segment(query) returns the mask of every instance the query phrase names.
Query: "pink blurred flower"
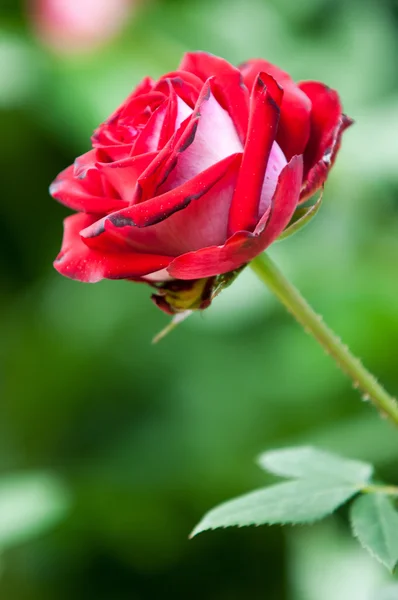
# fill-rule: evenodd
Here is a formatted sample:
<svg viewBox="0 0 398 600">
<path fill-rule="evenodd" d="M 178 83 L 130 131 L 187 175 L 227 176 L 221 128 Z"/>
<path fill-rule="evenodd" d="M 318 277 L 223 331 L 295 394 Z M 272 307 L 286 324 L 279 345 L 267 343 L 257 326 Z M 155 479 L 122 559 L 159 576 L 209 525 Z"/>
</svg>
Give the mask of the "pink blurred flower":
<svg viewBox="0 0 398 600">
<path fill-rule="evenodd" d="M 41 40 L 54 49 L 63 53 L 77 53 L 90 51 L 104 44 L 119 32 L 138 4 L 138 0 L 29 0 L 29 14 L 33 22 L 33 26 Z"/>
</svg>

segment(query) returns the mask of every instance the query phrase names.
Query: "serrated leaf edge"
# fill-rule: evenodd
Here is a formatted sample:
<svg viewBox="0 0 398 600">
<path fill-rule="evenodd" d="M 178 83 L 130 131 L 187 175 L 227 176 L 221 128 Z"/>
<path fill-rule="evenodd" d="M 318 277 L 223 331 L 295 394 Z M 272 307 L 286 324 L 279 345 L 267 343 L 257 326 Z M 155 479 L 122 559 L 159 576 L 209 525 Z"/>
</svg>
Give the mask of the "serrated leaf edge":
<svg viewBox="0 0 398 600">
<path fill-rule="evenodd" d="M 362 495 L 353 499 L 350 506 L 350 510 L 349 517 L 351 529 L 353 535 L 357 540 L 363 549 L 364 549 L 375 559 L 381 564 L 387 568 L 391 573 L 393 573 L 398 563 L 398 559 L 394 562 L 392 566 L 388 564 L 383 560 L 373 551 L 371 547 L 363 543 L 358 534 L 355 526 L 353 520 L 353 512 L 355 503 L 361 498 L 365 496 L 362 493 Z M 376 495 L 378 493 L 372 493 L 372 495 Z"/>
<path fill-rule="evenodd" d="M 200 525 L 205 522 L 208 515 L 219 508 L 228 503 L 251 494 L 252 492 L 230 499 L 217 505 L 208 511 L 189 535 L 189 539 L 191 539 L 200 533 L 233 527 L 241 528 L 246 527 L 272 526 L 276 525 L 283 526 L 287 525 L 291 526 L 310 525 L 319 521 L 331 515 L 339 508 L 349 501 L 360 492 L 361 488 L 355 489 L 354 483 L 352 486 L 352 494 L 340 503 L 336 505 L 334 509 L 328 513 L 314 518 L 304 519 L 300 521 L 294 521 L 294 522 L 287 520 L 283 522 L 279 520 L 274 521 L 270 520 L 262 523 L 250 522 L 242 524 L 221 525 L 209 526 L 204 528 Z M 297 479 L 290 479 L 285 482 L 291 482 L 298 481 Z M 259 489 L 267 489 L 273 487 L 272 485 Z M 346 483 L 336 479 L 336 483 L 343 484 L 341 483 Z M 316 482 L 322 481 L 322 479 L 312 480 Z M 305 481 L 311 481 L 311 479 L 309 479 Z M 330 483 L 330 479 L 326 482 Z"/>
</svg>

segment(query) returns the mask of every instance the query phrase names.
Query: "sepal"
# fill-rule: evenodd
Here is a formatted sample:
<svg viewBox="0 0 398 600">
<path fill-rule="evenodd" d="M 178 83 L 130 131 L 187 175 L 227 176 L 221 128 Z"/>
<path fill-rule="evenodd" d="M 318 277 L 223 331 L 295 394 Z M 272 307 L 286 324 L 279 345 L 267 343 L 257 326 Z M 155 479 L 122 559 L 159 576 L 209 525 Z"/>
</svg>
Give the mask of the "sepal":
<svg viewBox="0 0 398 600">
<path fill-rule="evenodd" d="M 283 240 L 289 237 L 297 232 L 307 225 L 317 213 L 321 205 L 323 193 L 323 190 L 319 197 L 315 203 L 308 206 L 299 206 L 295 211 L 293 215 L 291 220 L 286 228 L 277 239 L 277 241 Z"/>
</svg>

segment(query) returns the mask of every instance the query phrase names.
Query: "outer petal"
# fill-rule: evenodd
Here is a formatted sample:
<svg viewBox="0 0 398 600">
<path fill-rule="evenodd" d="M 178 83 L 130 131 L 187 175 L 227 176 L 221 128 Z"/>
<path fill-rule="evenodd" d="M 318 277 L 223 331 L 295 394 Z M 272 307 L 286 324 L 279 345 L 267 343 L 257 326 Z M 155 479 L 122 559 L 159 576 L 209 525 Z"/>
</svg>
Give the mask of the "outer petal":
<svg viewBox="0 0 398 600">
<path fill-rule="evenodd" d="M 205 173 L 185 186 L 187 192 L 192 193 L 187 202 L 181 187 L 174 191 L 179 193 L 183 208 L 154 224 L 142 228 L 135 226 L 133 217 L 139 213 L 137 209 L 145 207 L 150 201 L 134 206 L 121 212 L 112 214 L 88 228 L 81 233 L 86 244 L 99 252 L 103 252 L 116 241 L 121 248 L 129 248 L 133 251 L 146 252 L 153 252 L 164 255 L 173 256 L 215 244 L 223 244 L 227 236 L 228 215 L 242 155 L 234 155 L 215 165 Z M 153 200 L 160 201 L 163 207 L 168 202 L 160 197 Z M 200 190 L 192 195 L 194 189 Z M 204 182 L 207 177 L 208 183 Z"/>
<path fill-rule="evenodd" d="M 310 121 L 311 103 L 308 97 L 297 85 L 286 72 L 266 61 L 262 59 L 253 59 L 240 66 L 245 85 L 251 90 L 258 73 L 262 71 L 272 75 L 284 91 L 284 95 L 281 107 L 281 116 L 278 130 L 277 141 L 289 161 L 293 155 L 303 153 L 309 137 L 310 131 Z"/>
<path fill-rule="evenodd" d="M 103 176 L 96 166 L 96 152 L 93 150 L 77 158 L 75 163 L 60 173 L 50 187 L 50 194 L 61 203 L 75 210 L 93 213 L 102 214 L 121 208 L 127 204 L 118 195 L 116 191 L 103 177 Z"/>
<path fill-rule="evenodd" d="M 93 224 L 96 220 L 96 216 L 80 213 L 68 217 L 64 221 L 64 236 L 61 251 L 54 263 L 55 269 L 63 275 L 70 278 L 85 282 L 94 283 L 104 278 L 115 279 L 134 277 L 140 277 L 159 270 L 165 267 L 170 263 L 171 257 L 152 254 L 143 254 L 132 252 L 121 252 L 117 245 L 109 246 L 107 253 L 94 251 L 82 242 L 79 231 Z"/>
<path fill-rule="evenodd" d="M 272 210 L 267 223 L 265 215 L 254 233 L 244 231 L 235 233 L 224 245 L 206 248 L 180 256 L 173 260 L 167 269 L 171 276 L 177 279 L 184 279 L 188 280 L 209 277 L 235 270 L 251 260 L 267 248 L 279 235 L 289 222 L 298 202 L 302 177 L 303 164 L 301 155 L 293 158 L 281 172 L 278 185 L 274 196 Z"/>
<path fill-rule="evenodd" d="M 215 80 L 214 93 L 217 100 L 223 108 L 227 110 L 231 117 L 242 143 L 244 143 L 246 136 L 248 120 L 248 114 L 249 96 L 247 88 L 243 85 L 242 78 L 239 70 L 223 59 L 213 55 L 203 52 L 185 53 L 179 68 L 194 74 L 205 81 L 210 77 L 214 76 Z"/>
<path fill-rule="evenodd" d="M 262 188 L 269 158 L 276 135 L 279 118 L 279 109 L 282 99 L 283 91 L 272 77 L 264 73 L 260 73 L 253 88 L 251 97 L 249 129 L 244 150 L 241 168 L 230 212 L 228 229 L 230 235 L 237 231 L 245 230 L 252 231 L 257 223 Z"/>
<path fill-rule="evenodd" d="M 185 53 L 179 66 L 179 70 L 191 72 L 203 81 L 203 82 L 214 76 L 218 77 L 227 74 L 234 74 L 238 76 L 238 81 L 240 81 L 240 75 L 239 70 L 224 59 L 213 54 L 202 51 L 198 51 L 194 52 L 189 52 Z"/>
<path fill-rule="evenodd" d="M 269 213 L 262 216 L 254 232 L 261 241 L 260 246 L 262 251 L 276 240 L 289 223 L 297 206 L 299 199 L 299 193 L 303 172 L 303 163 L 302 154 L 292 158 L 282 171 L 279 178 L 278 183 L 272 202 Z"/>
<path fill-rule="evenodd" d="M 300 83 L 300 88 L 310 99 L 312 104 L 311 119 L 311 135 L 304 156 L 304 184 L 302 192 L 302 202 L 312 195 L 325 181 L 329 171 L 335 160 L 337 152 L 340 146 L 342 133 L 353 122 L 343 114 L 338 93 L 321 83 L 309 81 Z"/>
<path fill-rule="evenodd" d="M 236 158 L 236 154 L 229 156 L 193 177 L 182 185 L 156 197 L 133 206 L 116 214 L 124 218 L 130 218 L 135 226 L 144 227 L 160 222 L 175 212 L 184 208 L 193 200 L 197 200 L 211 189 L 224 175 L 231 163 L 235 162 Z"/>
</svg>

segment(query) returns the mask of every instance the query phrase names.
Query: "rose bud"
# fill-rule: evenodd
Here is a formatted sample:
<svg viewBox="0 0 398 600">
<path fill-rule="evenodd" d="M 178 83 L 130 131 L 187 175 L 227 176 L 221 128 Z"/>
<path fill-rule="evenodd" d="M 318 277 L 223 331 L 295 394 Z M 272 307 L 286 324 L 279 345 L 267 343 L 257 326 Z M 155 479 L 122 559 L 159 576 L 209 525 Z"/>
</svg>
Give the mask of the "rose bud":
<svg viewBox="0 0 398 600">
<path fill-rule="evenodd" d="M 319 82 L 294 83 L 288 74 L 264 60 L 251 60 L 237 68 L 220 58 L 202 52 L 186 53 L 177 71 L 166 74 L 158 80 L 144 79 L 116 111 L 94 133 L 90 150 L 59 175 L 51 187 L 52 196 L 78 213 L 65 219 L 63 246 L 54 266 L 62 275 L 85 282 L 96 282 L 102 279 L 126 279 L 148 283 L 155 288 L 154 300 L 161 309 L 169 313 L 206 308 L 216 293 L 234 278 L 241 268 L 263 251 L 295 221 L 299 205 L 321 188 L 335 159 L 343 131 L 352 122 L 343 114 L 338 93 Z"/>
</svg>

